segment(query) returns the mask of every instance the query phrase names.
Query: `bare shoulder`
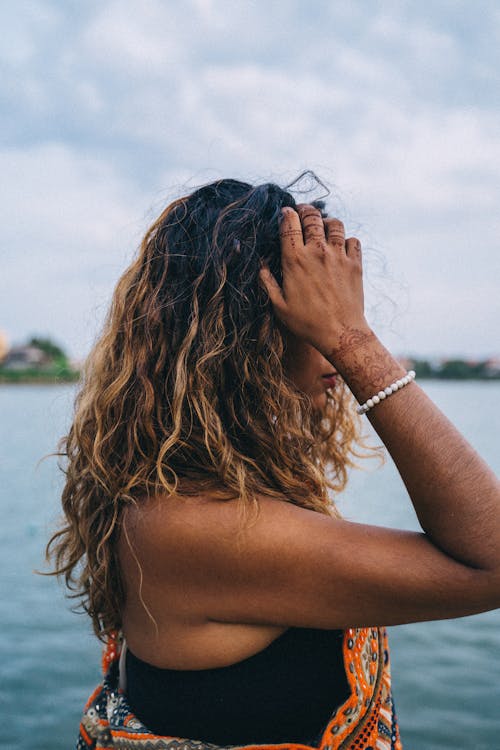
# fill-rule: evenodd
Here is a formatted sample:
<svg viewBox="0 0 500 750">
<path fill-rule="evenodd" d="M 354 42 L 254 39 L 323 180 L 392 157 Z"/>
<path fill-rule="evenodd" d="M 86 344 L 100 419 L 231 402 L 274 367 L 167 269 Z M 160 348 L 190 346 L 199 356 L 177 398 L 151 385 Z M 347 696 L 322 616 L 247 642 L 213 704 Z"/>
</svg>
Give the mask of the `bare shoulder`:
<svg viewBox="0 0 500 750">
<path fill-rule="evenodd" d="M 212 499 L 208 497 L 171 498 L 164 502 L 160 498 L 137 511 L 130 519 L 130 534 L 144 564 L 145 578 L 175 595 L 177 611 L 200 621 L 280 627 L 342 628 L 401 623 L 471 614 L 486 608 L 480 573 L 458 563 L 439 551 L 424 534 L 350 522 L 306 509 L 286 500 L 258 497 L 258 515 L 243 527 L 239 502 Z"/>
<path fill-rule="evenodd" d="M 156 496 L 127 508 L 125 524 L 128 530 L 140 544 L 148 547 L 157 545 L 168 554 L 174 547 L 178 552 L 187 544 L 204 544 L 207 540 L 216 538 L 220 541 L 227 536 L 229 542 L 233 542 L 237 531 L 241 530 L 241 504 L 235 499 L 223 500 L 206 493 L 197 495 L 185 496 L 175 494 L 168 496 Z M 266 527 L 271 521 L 271 516 L 280 516 L 280 509 L 290 504 L 283 501 L 274 501 L 264 497 L 258 499 L 259 517 L 263 509 L 266 514 Z"/>
<path fill-rule="evenodd" d="M 303 510 L 285 500 L 279 500 L 263 496 L 258 496 L 256 505 L 245 515 L 238 500 L 222 500 L 207 494 L 194 496 L 158 496 L 127 510 L 124 525 L 128 539 L 150 570 L 154 570 L 162 578 L 202 578 L 205 573 L 209 577 L 212 565 L 231 563 L 235 566 L 238 559 L 248 560 L 249 553 L 258 562 L 261 552 L 295 523 L 299 522 Z M 316 521 L 319 514 L 313 514 Z"/>
<path fill-rule="evenodd" d="M 236 563 L 240 559 L 248 562 L 249 554 L 257 564 L 260 559 L 265 565 L 270 546 L 282 545 L 287 538 L 295 548 L 295 555 L 299 552 L 297 544 L 305 526 L 321 527 L 330 520 L 328 516 L 304 509 L 288 501 L 261 495 L 256 498 L 256 503 L 245 515 L 238 500 L 221 500 L 205 494 L 191 497 L 182 496 L 156 497 L 133 509 L 127 514 L 126 525 L 129 534 L 143 554 L 156 560 L 162 574 L 168 575 L 165 563 L 173 564 L 175 560 L 181 565 L 183 560 L 187 562 L 186 568 L 177 567 L 176 573 L 182 572 L 186 575 L 202 573 L 210 560 Z M 198 572 L 196 562 L 202 566 Z"/>
</svg>

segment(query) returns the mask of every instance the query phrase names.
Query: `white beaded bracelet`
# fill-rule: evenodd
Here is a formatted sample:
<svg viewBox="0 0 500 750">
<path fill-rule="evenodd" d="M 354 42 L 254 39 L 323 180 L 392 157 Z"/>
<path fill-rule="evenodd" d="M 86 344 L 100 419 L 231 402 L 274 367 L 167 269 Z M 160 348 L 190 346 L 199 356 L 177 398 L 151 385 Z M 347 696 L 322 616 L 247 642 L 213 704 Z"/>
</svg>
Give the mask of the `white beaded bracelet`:
<svg viewBox="0 0 500 750">
<path fill-rule="evenodd" d="M 358 406 L 356 410 L 358 414 L 364 414 L 381 401 L 407 385 L 416 378 L 416 374 L 414 370 L 410 370 L 405 376 L 397 380 L 370 398 L 362 405 Z"/>
</svg>

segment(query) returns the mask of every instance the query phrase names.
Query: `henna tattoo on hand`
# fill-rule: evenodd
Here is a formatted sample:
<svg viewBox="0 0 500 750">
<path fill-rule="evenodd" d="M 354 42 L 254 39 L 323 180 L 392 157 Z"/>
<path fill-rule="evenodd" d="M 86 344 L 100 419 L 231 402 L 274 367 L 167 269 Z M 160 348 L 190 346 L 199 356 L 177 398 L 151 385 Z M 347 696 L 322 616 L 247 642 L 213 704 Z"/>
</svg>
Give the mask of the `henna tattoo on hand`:
<svg viewBox="0 0 500 750">
<path fill-rule="evenodd" d="M 366 352 L 358 359 L 344 366 L 342 374 L 349 387 L 358 400 L 364 401 L 398 378 L 405 375 L 405 371 L 387 350 L 373 354 Z"/>
<path fill-rule="evenodd" d="M 352 392 L 359 401 L 363 401 L 398 378 L 405 374 L 405 370 L 380 342 L 372 331 L 365 331 L 354 328 L 348 328 L 341 335 L 338 346 L 332 351 L 328 358 L 335 365 Z"/>
<path fill-rule="evenodd" d="M 375 334 L 370 330 L 364 330 L 352 327 L 346 327 L 340 335 L 338 344 L 329 356 L 335 358 L 340 358 L 366 345 L 367 343 L 376 338 Z"/>
</svg>

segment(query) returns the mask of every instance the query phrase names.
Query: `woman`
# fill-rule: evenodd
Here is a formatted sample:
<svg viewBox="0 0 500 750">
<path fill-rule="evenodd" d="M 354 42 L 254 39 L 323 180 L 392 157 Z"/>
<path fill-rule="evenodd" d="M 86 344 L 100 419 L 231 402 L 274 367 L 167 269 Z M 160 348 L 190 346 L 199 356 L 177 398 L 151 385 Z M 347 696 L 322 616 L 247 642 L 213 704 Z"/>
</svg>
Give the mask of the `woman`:
<svg viewBox="0 0 500 750">
<path fill-rule="evenodd" d="M 77 747 L 164 748 L 240 745 L 337 748 L 401 748 L 392 699 L 385 625 L 469 615 L 500 606 L 500 486 L 494 475 L 376 337 L 364 317 L 361 245 L 356 238 L 345 239 L 342 222 L 325 216 L 321 204 L 297 206 L 291 194 L 272 184 L 257 186 L 221 179 L 170 205 L 147 233 L 138 256 L 119 281 L 105 328 L 88 361 L 72 427 L 63 444 L 67 462 L 63 503 L 67 524 L 48 544 L 57 566 L 92 618 L 97 635 L 106 641 L 104 682 L 88 700 Z M 342 491 L 348 468 L 363 446 L 351 391 L 390 453 L 404 481 L 422 527 L 420 534 L 342 521 L 326 490 Z"/>
</svg>

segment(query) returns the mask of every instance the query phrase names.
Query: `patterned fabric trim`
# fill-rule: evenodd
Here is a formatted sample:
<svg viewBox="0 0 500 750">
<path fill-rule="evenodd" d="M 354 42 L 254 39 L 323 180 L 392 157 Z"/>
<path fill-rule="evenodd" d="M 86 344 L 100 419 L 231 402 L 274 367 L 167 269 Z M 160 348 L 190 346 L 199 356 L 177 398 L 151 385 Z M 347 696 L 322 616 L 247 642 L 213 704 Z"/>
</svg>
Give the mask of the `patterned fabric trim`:
<svg viewBox="0 0 500 750">
<path fill-rule="evenodd" d="M 317 746 L 317 750 L 403 750 L 392 698 L 388 643 L 385 629 L 377 628 L 346 629 L 344 634 L 343 647 L 344 662 L 351 693 L 347 701 L 333 711 Z M 84 710 L 75 750 L 228 750 L 311 750 L 311 746 L 293 743 L 221 746 L 199 740 L 153 735 L 131 711 L 124 693 L 118 687 L 119 674 L 118 665 L 122 640 L 121 634 L 115 633 L 109 640 L 103 654 L 103 683 L 97 687 L 88 700 Z"/>
</svg>

